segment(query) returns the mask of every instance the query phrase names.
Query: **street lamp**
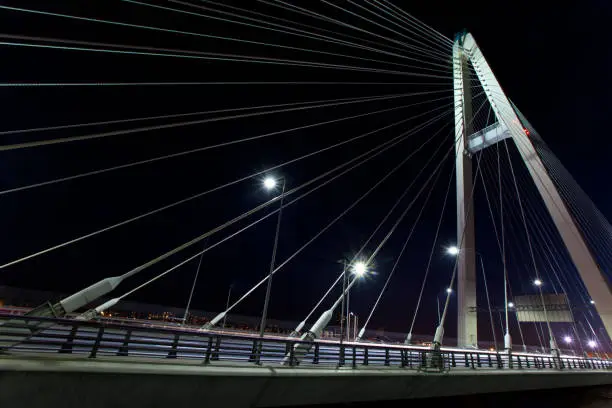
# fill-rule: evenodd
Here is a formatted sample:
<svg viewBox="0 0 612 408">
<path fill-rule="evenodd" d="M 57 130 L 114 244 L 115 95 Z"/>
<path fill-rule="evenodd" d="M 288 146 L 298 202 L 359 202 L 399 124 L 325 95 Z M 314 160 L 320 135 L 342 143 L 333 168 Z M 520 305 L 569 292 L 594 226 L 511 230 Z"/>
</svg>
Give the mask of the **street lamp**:
<svg viewBox="0 0 612 408">
<path fill-rule="evenodd" d="M 271 191 L 276 188 L 279 180 L 282 181 L 280 200 L 280 206 L 278 215 L 274 241 L 270 266 L 267 282 L 266 292 L 260 327 L 260 337 L 264 337 L 270 297 L 271 295 L 272 277 L 275 266 L 275 261 L 278 243 L 279 234 L 282 216 L 283 204 L 285 193 L 286 182 L 284 176 L 278 179 L 268 176 L 263 181 L 263 185 L 266 190 Z"/>
<path fill-rule="evenodd" d="M 460 251 L 459 252 L 459 248 L 455 246 L 451 246 L 446 249 L 446 252 L 450 255 L 458 255 Z"/>
<path fill-rule="evenodd" d="M 542 286 L 543 282 L 538 278 L 536 278 L 533 282 L 534 285 L 539 287 Z"/>
<path fill-rule="evenodd" d="M 358 262 L 353 266 L 352 271 L 354 275 L 360 278 L 364 276 L 367 272 L 367 265 L 363 262 Z"/>
<path fill-rule="evenodd" d="M 593 304 L 594 306 L 595 302 L 594 300 L 590 300 L 590 304 Z"/>
<path fill-rule="evenodd" d="M 266 177 L 263 182 L 264 187 L 268 190 L 271 190 L 275 188 L 277 184 L 277 180 L 271 177 Z"/>
<path fill-rule="evenodd" d="M 572 343 L 572 338 L 570 336 L 566 335 L 563 339 L 566 344 L 568 344 Z"/>
<path fill-rule="evenodd" d="M 595 348 L 597 345 L 596 341 L 594 340 L 589 340 L 588 342 L 588 346 L 591 348 Z"/>
<path fill-rule="evenodd" d="M 347 288 L 343 292 L 343 299 L 345 299 L 346 306 L 347 326 L 346 339 L 350 342 L 350 324 L 352 312 L 349 312 L 350 308 L 350 289 L 352 285 L 345 286 Z M 355 278 L 361 279 L 366 275 L 368 271 L 367 265 L 364 261 L 359 261 L 354 264 L 351 269 L 351 273 L 355 276 Z M 345 273 L 345 280 L 346 278 L 346 271 Z"/>
<path fill-rule="evenodd" d="M 351 320 L 353 327 L 353 332 L 352 334 L 354 342 L 357 337 L 358 319 L 358 318 L 356 314 L 352 312 L 350 312 L 348 316 L 348 339 L 350 342 L 351 332 L 350 334 L 351 324 Z M 353 319 L 350 319 L 352 315 Z"/>
<path fill-rule="evenodd" d="M 506 332 L 504 336 L 504 346 L 506 350 L 510 350 L 512 343 L 509 329 L 508 308 L 511 308 L 515 305 L 511 302 L 508 302 L 508 294 L 507 290 L 508 288 L 506 272 L 504 271 L 505 278 L 504 283 L 504 298 L 507 305 L 505 309 L 505 318 L 506 322 L 505 327 Z M 475 250 L 466 248 L 462 249 L 456 246 L 451 246 L 446 248 L 446 253 L 452 256 L 459 256 L 460 252 L 470 250 L 474 252 L 475 256 L 479 258 L 481 270 L 482 270 L 483 280 L 486 288 L 486 277 L 483 258 L 482 254 Z M 490 307 L 489 309 L 489 313 L 491 321 L 494 321 Z M 452 292 L 452 288 L 448 288 L 446 293 L 451 294 Z M 490 306 L 490 300 L 487 290 L 487 302 Z M 495 332 L 493 331 L 494 340 L 497 348 L 497 341 L 495 338 Z"/>
</svg>

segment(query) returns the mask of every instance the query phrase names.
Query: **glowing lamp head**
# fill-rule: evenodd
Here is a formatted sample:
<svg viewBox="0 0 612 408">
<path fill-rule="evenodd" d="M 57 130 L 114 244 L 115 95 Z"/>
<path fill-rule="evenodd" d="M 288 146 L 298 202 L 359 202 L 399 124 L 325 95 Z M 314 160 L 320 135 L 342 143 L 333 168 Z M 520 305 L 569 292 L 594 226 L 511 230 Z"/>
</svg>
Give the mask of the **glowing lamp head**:
<svg viewBox="0 0 612 408">
<path fill-rule="evenodd" d="M 508 308 L 514 308 L 515 306 L 516 305 L 512 302 L 509 302 L 508 304 Z"/>
<path fill-rule="evenodd" d="M 533 282 L 535 286 L 542 286 L 543 283 L 542 282 L 540 279 L 535 279 Z"/>
<path fill-rule="evenodd" d="M 448 255 L 458 255 L 459 251 L 459 248 L 455 246 L 450 246 L 452 247 L 448 247 L 446 251 Z"/>
<path fill-rule="evenodd" d="M 446 293 L 450 294 L 451 292 L 452 294 L 452 288 L 447 288 L 446 291 Z"/>
<path fill-rule="evenodd" d="M 592 340 L 589 340 L 588 342 L 588 346 L 591 348 L 595 348 L 597 344 L 596 341 Z"/>
<path fill-rule="evenodd" d="M 270 190 L 276 187 L 277 183 L 277 182 L 274 178 L 270 177 L 266 177 L 263 182 L 264 187 L 268 190 Z"/>
<path fill-rule="evenodd" d="M 358 277 L 362 277 L 365 275 L 367 271 L 367 267 L 365 263 L 363 262 L 357 262 L 353 267 L 353 274 Z"/>
<path fill-rule="evenodd" d="M 594 306 L 595 302 L 594 300 L 590 300 L 590 304 L 593 304 Z"/>
<path fill-rule="evenodd" d="M 564 338 L 563 339 L 566 344 L 568 344 L 572 343 L 572 338 L 569 336 L 564 336 Z"/>
</svg>

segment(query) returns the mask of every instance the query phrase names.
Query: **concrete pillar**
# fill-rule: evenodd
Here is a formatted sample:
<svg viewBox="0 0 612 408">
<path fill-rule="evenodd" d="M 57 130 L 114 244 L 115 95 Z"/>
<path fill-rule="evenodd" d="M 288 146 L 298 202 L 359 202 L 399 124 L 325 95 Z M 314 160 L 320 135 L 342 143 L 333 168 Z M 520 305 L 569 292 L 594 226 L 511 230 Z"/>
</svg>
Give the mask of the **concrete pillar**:
<svg viewBox="0 0 612 408">
<path fill-rule="evenodd" d="M 457 203 L 457 246 L 459 250 L 457 262 L 458 341 L 458 347 L 477 346 L 476 282 L 475 246 L 474 213 L 472 202 L 473 181 L 472 176 L 472 161 L 467 149 L 469 136 L 473 133 L 472 118 L 472 99 L 470 77 L 468 65 L 468 57 L 463 50 L 461 36 L 454 44 L 453 55 L 454 79 L 455 131 L 456 171 Z"/>
<path fill-rule="evenodd" d="M 536 151 L 530 138 L 523 129 L 523 125 L 501 87 L 471 34 L 465 34 L 463 38 L 463 44 L 462 51 L 468 56 L 474 67 L 479 80 L 486 92 L 492 108 L 498 120 L 507 126 L 525 164 L 535 184 L 579 274 L 587 289 L 590 297 L 595 303 L 595 307 L 602 320 L 608 336 L 612 338 L 612 292 L 608 280 L 603 274 L 585 241 L 573 217 L 561 197 Z M 457 92 L 457 78 L 454 91 Z M 455 59 L 455 65 L 459 63 Z M 454 76 L 457 77 L 457 69 Z"/>
</svg>

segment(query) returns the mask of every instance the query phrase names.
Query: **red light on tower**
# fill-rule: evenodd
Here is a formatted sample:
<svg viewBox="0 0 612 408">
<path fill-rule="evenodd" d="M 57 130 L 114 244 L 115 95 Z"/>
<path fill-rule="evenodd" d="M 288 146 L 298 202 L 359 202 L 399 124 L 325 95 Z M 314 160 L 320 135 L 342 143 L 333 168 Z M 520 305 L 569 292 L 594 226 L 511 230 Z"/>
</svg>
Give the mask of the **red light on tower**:
<svg viewBox="0 0 612 408">
<path fill-rule="evenodd" d="M 527 136 L 530 136 L 530 131 L 528 129 L 524 128 L 524 131 Z"/>
</svg>

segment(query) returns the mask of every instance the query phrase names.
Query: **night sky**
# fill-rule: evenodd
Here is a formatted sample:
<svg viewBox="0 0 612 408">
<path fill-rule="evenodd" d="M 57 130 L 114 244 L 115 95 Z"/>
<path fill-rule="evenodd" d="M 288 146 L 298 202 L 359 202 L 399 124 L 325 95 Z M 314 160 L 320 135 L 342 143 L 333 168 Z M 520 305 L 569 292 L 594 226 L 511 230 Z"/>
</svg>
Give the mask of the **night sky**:
<svg viewBox="0 0 612 408">
<path fill-rule="evenodd" d="M 3 232 L 0 262 L 4 263 L 296 157 L 423 112 L 416 125 L 433 116 L 425 111 L 452 102 L 450 69 L 441 79 L 293 66 L 30 48 L 1 45 L 0 82 L 295 81 L 415 82 L 411 85 L 216 85 L 117 87 L 1 87 L 3 108 L 0 131 L 285 103 L 448 89 L 425 98 L 450 97 L 436 103 L 293 132 L 54 185 L 0 195 L 0 224 Z M 395 2 L 424 22 L 451 38 L 464 28 L 472 33 L 508 96 L 517 105 L 607 218 L 612 218 L 612 200 L 608 186 L 608 155 L 612 146 L 607 118 L 612 108 L 612 52 L 609 47 L 612 4 L 604 0 L 588 0 L 554 5 L 520 1 L 488 2 Z M 277 261 L 287 258 L 436 131 L 438 135 L 383 184 L 275 276 L 270 317 L 300 321 L 341 271 L 340 259 L 351 257 L 440 145 L 439 158 L 451 147 L 452 115 L 284 210 Z M 261 177 L 255 177 L 188 203 L 0 271 L 0 284 L 70 293 L 107 276 L 121 274 L 271 198 L 261 187 Z M 242 138 L 425 100 L 412 98 L 307 110 L 136 133 L 0 153 L 0 190 L 7 189 Z M 0 9 L 0 23 L 5 41 L 41 44 L 58 44 L 38 37 L 312 61 L 393 69 L 399 67 L 323 55 L 53 17 Z M 383 55 L 119 1 L 62 2 L 6 1 L 3 5 L 293 46 L 404 63 Z M 276 218 L 272 216 L 255 227 L 205 254 L 192 308 L 221 312 L 230 284 L 241 294 L 268 272 Z M 404 331 L 409 327 L 451 172 L 451 163 L 447 160 L 409 246 L 370 327 Z M 444 255 L 444 247 L 455 242 L 454 181 L 415 332 L 432 334 L 435 324 L 435 296 L 444 294 L 454 262 Z M 288 190 L 411 128 L 411 122 L 271 172 L 286 177 Z M 351 297 L 355 312 L 364 317 L 376 298 L 424 201 L 421 197 L 375 260 L 375 274 L 357 285 Z M 197 259 L 128 298 L 132 300 L 183 307 L 189 294 Z M 0 136 L 3 145 L 219 116 L 210 114 L 169 120 L 146 121 Z M 368 39 L 366 35 L 256 2 L 228 4 Z M 122 293 L 203 249 L 201 242 L 123 283 L 115 293 Z M 478 222 L 478 248 L 486 255 L 487 270 L 500 270 L 490 224 Z M 258 315 L 263 303 L 263 286 L 235 310 L 239 313 Z M 331 7 L 304 1 L 293 2 L 353 24 L 360 22 Z M 405 199 L 365 251 L 370 253 L 410 201 Z M 154 1 L 148 3 L 208 14 L 218 14 L 170 2 Z M 209 246 L 248 223 L 243 222 L 207 240 Z M 490 285 L 501 289 L 500 273 L 491 272 Z M 454 308 L 446 333 L 455 338 Z M 413 187 L 415 194 L 428 176 L 422 174 Z M 31 36 L 25 40 L 7 39 L 6 34 Z M 362 28 L 393 36 L 374 26 L 366 25 Z"/>
</svg>

